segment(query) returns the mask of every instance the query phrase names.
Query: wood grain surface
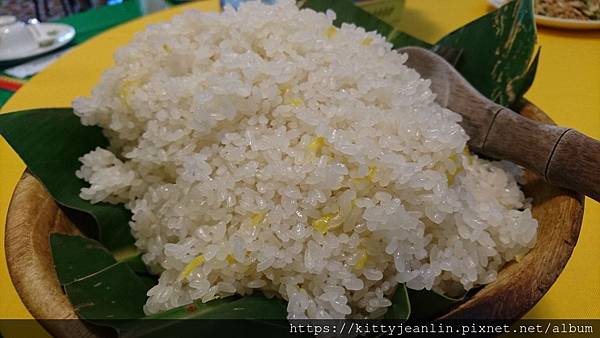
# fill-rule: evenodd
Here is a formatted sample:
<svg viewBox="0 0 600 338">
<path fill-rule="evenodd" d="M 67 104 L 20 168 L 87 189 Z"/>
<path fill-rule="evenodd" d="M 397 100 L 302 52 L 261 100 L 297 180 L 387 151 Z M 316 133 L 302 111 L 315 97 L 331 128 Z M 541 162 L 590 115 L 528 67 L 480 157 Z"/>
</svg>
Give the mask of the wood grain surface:
<svg viewBox="0 0 600 338">
<path fill-rule="evenodd" d="M 560 185 L 564 182 L 575 189 L 600 202 L 600 142 L 597 141 L 573 129 L 569 129 L 564 133 L 562 137 L 556 145 L 551 157 L 548 162 L 545 174 L 548 182 Z"/>
<path fill-rule="evenodd" d="M 87 326 L 80 320 L 59 283 L 55 271 L 50 248 L 49 234 L 56 233 L 79 235 L 79 231 L 70 221 L 38 180 L 26 171 L 16 186 L 10 205 L 6 223 L 5 240 L 5 247 L 8 266 L 11 279 L 23 302 L 31 313 L 49 333 L 55 337 L 74 337 L 89 338 L 96 337 L 95 331 Z"/>
<path fill-rule="evenodd" d="M 581 225 L 583 212 L 583 195 L 548 185 L 542 178 L 531 171 L 526 171 L 523 189 L 526 195 L 533 199 L 533 215 L 539 221 L 538 241 L 535 247 L 518 262 L 510 263 L 501 270 L 496 281 L 483 287 L 471 297 L 439 318 L 464 318 L 515 319 L 520 317 L 535 305 L 555 281 L 567 262 L 577 241 Z M 60 322 L 42 321 L 46 319 L 78 318 L 62 290 L 55 273 L 49 246 L 49 233 L 56 232 L 74 234 L 79 232 L 34 177 L 25 173 L 17 186 L 9 209 L 6 227 L 6 254 L 12 280 L 22 300 L 34 317 L 39 319 L 49 332 L 56 337 L 100 337 L 97 333 L 80 322 L 78 326 L 72 325 L 60 326 Z M 552 123 L 547 115 L 528 102 L 524 102 L 521 112 L 526 118 L 545 123 Z"/>
</svg>

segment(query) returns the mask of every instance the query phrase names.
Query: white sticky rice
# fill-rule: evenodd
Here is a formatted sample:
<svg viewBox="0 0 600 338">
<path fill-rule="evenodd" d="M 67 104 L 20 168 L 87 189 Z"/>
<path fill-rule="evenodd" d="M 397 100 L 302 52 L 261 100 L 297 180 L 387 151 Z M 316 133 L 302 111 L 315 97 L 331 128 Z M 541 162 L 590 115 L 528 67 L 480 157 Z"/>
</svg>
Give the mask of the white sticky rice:
<svg viewBox="0 0 600 338">
<path fill-rule="evenodd" d="M 97 149 L 80 158 L 83 165 L 76 175 L 91 184 L 80 192 L 82 199 L 125 204 L 133 213 L 131 228 L 145 262 L 161 279 L 149 292 L 145 312 L 153 314 L 198 300 L 206 301 L 234 294 L 245 295 L 259 291 L 288 300 L 288 318 L 358 318 L 382 316 L 398 283 L 405 283 L 411 289 L 430 289 L 451 295 L 494 281 L 502 265 L 529 250 L 535 243 L 537 224 L 516 181 L 514 166 L 480 159 L 464 150 L 468 137 L 458 123 L 461 116 L 435 104 L 429 81 L 404 65 L 408 56 L 397 53 L 380 35 L 345 23 L 339 30 L 331 26 L 336 14 L 297 9 L 293 1 L 285 0 L 271 7 L 253 2 L 217 15 L 190 11 L 167 22 L 149 27 L 116 53 L 116 65 L 106 72 L 90 97 L 77 98 L 72 105 L 84 125 L 101 125 L 110 141 L 110 149 Z"/>
</svg>

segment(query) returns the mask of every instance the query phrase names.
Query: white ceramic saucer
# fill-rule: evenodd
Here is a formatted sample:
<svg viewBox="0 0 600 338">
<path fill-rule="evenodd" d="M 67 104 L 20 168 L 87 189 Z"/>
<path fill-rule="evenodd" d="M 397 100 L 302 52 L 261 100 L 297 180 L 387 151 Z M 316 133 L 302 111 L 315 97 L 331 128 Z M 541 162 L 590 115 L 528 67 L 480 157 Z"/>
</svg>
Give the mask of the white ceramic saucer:
<svg viewBox="0 0 600 338">
<path fill-rule="evenodd" d="M 45 36 L 53 37 L 51 44 L 44 46 L 37 46 L 37 47 L 25 50 L 16 50 L 8 48 L 4 48 L 0 49 L 0 62 L 16 61 L 20 59 L 28 58 L 46 53 L 64 46 L 70 42 L 75 37 L 75 29 L 71 26 L 65 24 L 55 23 L 41 23 L 37 25 L 37 29 Z"/>
</svg>

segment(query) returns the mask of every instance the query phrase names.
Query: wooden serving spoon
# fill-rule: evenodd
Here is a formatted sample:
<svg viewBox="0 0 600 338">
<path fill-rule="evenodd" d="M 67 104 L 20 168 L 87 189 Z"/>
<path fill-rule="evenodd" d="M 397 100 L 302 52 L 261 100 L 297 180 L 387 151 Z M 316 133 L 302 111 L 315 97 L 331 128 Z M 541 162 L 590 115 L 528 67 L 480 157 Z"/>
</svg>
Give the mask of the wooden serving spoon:
<svg viewBox="0 0 600 338">
<path fill-rule="evenodd" d="M 480 154 L 494 158 L 508 160 L 530 169 L 545 179 L 548 183 L 582 193 L 600 202 L 600 142 L 572 129 L 543 124 L 533 121 L 487 99 L 468 83 L 446 60 L 434 53 L 425 49 L 415 47 L 399 48 L 400 52 L 409 54 L 406 65 L 416 70 L 423 78 L 431 80 L 431 89 L 437 96 L 436 101 L 442 106 L 462 115 L 463 119 L 461 125 L 470 137 L 468 144 L 470 148 Z"/>
</svg>

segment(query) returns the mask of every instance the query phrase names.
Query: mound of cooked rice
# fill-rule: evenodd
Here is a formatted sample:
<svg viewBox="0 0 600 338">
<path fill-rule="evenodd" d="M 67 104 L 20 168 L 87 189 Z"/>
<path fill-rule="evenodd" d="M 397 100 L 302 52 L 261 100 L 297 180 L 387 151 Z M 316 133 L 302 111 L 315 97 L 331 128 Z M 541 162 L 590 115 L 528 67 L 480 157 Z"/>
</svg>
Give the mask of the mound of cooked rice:
<svg viewBox="0 0 600 338">
<path fill-rule="evenodd" d="M 83 165 L 76 174 L 91 184 L 80 192 L 82 198 L 96 202 L 125 203 L 133 213 L 131 227 L 146 264 L 160 275 L 160 283 L 150 290 L 145 310 L 149 315 L 198 300 L 206 301 L 233 294 L 248 294 L 259 291 L 288 300 L 288 318 L 376 317 L 385 313 L 396 285 L 401 282 L 414 289 L 428 289 L 451 294 L 493 281 L 504 263 L 526 253 L 535 243 L 537 227 L 509 164 L 481 160 L 464 149 L 468 137 L 459 125 L 460 116 L 435 104 L 429 81 L 404 65 L 407 57 L 393 50 L 380 35 L 345 23 L 339 30 L 332 25 L 335 14 L 300 10 L 289 0 L 270 6 L 252 3 L 216 15 L 190 11 L 167 22 L 149 27 L 116 53 L 116 65 L 106 72 L 91 97 L 76 99 L 73 105 L 83 124 L 102 126 L 111 143 L 110 149 L 97 149 L 80 158 Z"/>
</svg>

